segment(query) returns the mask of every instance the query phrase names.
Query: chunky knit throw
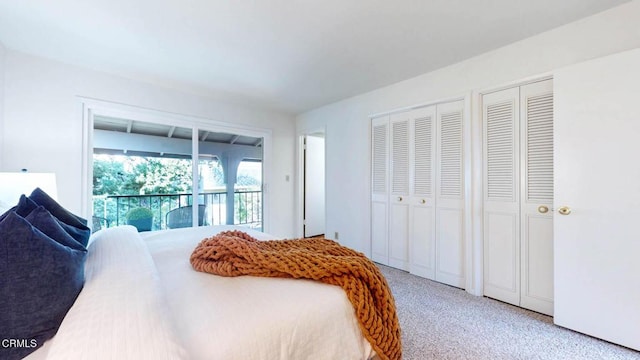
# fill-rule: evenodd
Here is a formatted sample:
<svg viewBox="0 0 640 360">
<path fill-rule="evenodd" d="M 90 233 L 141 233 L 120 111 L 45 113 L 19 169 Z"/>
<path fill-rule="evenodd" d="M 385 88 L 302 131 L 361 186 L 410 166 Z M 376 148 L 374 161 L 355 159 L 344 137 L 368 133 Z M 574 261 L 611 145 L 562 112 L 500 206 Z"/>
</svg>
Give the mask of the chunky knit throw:
<svg viewBox="0 0 640 360">
<path fill-rule="evenodd" d="M 202 241 L 194 250 L 190 259 L 192 265 L 195 270 L 223 276 L 238 276 L 245 275 L 267 277 L 300 278 L 311 279 L 325 283 L 342 287 L 353 306 L 362 332 L 381 359 L 397 360 L 401 358 L 400 330 L 393 297 L 385 279 L 377 267 L 362 254 L 330 240 L 322 239 L 306 239 L 259 241 L 242 231 L 226 231 Z"/>
</svg>

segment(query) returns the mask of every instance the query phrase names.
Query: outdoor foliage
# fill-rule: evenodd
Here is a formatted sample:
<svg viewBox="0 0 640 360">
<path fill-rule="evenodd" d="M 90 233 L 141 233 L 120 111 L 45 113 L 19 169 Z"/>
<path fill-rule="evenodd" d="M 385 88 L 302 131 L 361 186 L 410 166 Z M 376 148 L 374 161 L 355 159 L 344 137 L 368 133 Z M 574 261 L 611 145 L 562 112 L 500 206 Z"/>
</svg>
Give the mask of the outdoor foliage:
<svg viewBox="0 0 640 360">
<path fill-rule="evenodd" d="M 94 162 L 93 185 L 94 195 L 129 195 L 182 193 L 191 191 L 192 178 L 191 161 L 187 159 L 176 159 L 127 156 L 94 156 Z"/>
<path fill-rule="evenodd" d="M 190 159 L 163 158 L 96 154 L 93 160 L 93 174 L 94 214 L 106 220 L 110 226 L 126 223 L 126 215 L 129 210 L 139 207 L 149 209 L 153 214 L 153 230 L 163 229 L 165 225 L 164 215 L 169 211 L 178 207 L 192 205 L 192 163 Z M 221 166 L 216 160 L 200 162 L 199 189 L 216 189 L 224 191 L 224 174 Z M 243 194 L 235 194 L 235 221 L 244 222 L 259 218 L 261 213 L 261 196 L 252 199 L 240 198 Z M 261 175 L 255 169 L 244 171 L 239 169 L 235 185 L 235 190 L 261 190 Z M 167 195 L 165 196 L 141 196 L 139 195 Z M 125 195 L 138 195 L 136 198 Z"/>
</svg>

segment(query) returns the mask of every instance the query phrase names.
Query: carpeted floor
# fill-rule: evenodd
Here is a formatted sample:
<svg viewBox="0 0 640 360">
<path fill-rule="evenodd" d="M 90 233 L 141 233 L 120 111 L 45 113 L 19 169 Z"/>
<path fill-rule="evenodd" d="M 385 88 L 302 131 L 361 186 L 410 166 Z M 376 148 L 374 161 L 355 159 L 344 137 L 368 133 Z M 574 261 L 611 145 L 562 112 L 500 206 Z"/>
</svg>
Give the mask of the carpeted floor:
<svg viewBox="0 0 640 360">
<path fill-rule="evenodd" d="M 395 298 L 402 332 L 403 350 L 403 360 L 453 359 L 494 360 L 531 359 L 576 360 L 599 359 L 640 359 L 640 352 L 635 351 L 553 325 L 552 318 L 538 313 L 526 310 L 487 298 L 473 296 L 462 290 L 418 277 L 396 269 L 379 265 L 390 285 Z"/>
</svg>

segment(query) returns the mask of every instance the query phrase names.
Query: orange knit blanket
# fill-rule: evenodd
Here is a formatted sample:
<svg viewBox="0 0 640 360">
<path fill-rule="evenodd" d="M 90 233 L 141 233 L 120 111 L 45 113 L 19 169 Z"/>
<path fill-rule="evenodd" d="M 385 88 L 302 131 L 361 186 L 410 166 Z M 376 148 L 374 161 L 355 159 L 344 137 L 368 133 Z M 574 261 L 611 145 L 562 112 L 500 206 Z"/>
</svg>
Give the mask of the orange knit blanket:
<svg viewBox="0 0 640 360">
<path fill-rule="evenodd" d="M 340 245 L 334 241 L 323 239 L 306 239 L 259 241 L 242 231 L 226 231 L 202 241 L 194 250 L 190 259 L 192 265 L 195 270 L 223 276 L 237 276 L 246 275 L 266 277 L 300 278 L 311 279 L 342 287 L 353 306 L 363 334 L 381 359 L 397 360 L 401 358 L 400 330 L 393 297 L 385 279 L 376 265 L 360 253 Z"/>
</svg>

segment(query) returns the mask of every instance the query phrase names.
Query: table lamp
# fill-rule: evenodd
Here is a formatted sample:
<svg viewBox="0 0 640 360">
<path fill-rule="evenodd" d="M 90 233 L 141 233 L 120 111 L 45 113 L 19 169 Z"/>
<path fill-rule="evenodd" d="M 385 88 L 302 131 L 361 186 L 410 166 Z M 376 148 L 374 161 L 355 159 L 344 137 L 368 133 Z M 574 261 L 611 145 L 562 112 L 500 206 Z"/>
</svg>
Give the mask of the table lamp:
<svg viewBox="0 0 640 360">
<path fill-rule="evenodd" d="M 29 196 L 34 189 L 38 187 L 48 194 L 52 198 L 57 201 L 57 190 L 55 173 L 32 173 L 31 172 L 0 172 L 0 209 L 7 209 L 16 205 L 19 199 L 22 194 Z"/>
</svg>

